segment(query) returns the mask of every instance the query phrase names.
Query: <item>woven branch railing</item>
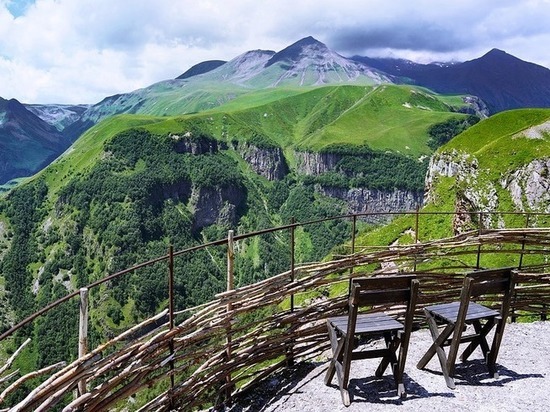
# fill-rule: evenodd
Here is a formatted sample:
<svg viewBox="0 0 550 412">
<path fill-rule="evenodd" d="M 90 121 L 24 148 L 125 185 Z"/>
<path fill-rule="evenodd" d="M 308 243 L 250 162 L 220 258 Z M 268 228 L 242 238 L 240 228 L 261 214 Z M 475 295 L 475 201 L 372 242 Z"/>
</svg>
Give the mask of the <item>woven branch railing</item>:
<svg viewBox="0 0 550 412">
<path fill-rule="evenodd" d="M 46 411 L 56 406 L 64 411 L 89 411 L 131 408 L 130 398 L 144 390 L 157 394 L 133 409 L 145 411 L 191 410 L 216 406 L 249 389 L 270 374 L 281 370 L 294 362 L 317 357 L 329 348 L 324 318 L 344 312 L 348 279 L 358 276 L 381 276 L 397 272 L 415 272 L 420 280 L 420 301 L 416 318 L 419 327 L 424 326 L 420 310 L 424 305 L 457 299 L 464 274 L 476 267 L 463 262 L 481 255 L 481 263 L 487 255 L 504 253 L 515 262 L 524 261 L 512 305 L 512 317 L 545 314 L 550 304 L 550 263 L 546 262 L 550 249 L 550 229 L 510 229 L 468 233 L 442 240 L 385 248 L 365 249 L 333 261 L 303 265 L 258 283 L 218 294 L 212 302 L 176 315 L 186 318 L 171 328 L 167 310 L 162 312 L 91 351 L 68 365 L 54 365 L 57 371 L 38 384 L 15 405 L 3 405 L 4 398 L 18 385 L 12 384 L 0 394 L 0 409 L 7 406 L 10 411 Z M 83 381 L 86 388 L 72 399 L 73 392 Z M 291 296 L 298 302 L 289 309 Z M 402 307 L 389 308 L 399 315 Z"/>
</svg>

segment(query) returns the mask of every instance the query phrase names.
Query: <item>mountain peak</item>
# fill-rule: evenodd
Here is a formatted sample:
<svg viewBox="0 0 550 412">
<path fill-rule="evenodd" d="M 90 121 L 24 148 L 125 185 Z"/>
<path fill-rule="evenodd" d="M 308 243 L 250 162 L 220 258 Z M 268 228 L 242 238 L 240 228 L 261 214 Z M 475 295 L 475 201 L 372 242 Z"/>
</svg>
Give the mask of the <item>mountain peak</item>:
<svg viewBox="0 0 550 412">
<path fill-rule="evenodd" d="M 226 61 L 222 60 L 207 60 L 209 61 L 204 61 L 193 66 L 175 79 L 187 79 L 187 78 L 206 73 L 213 70 L 226 63 Z"/>
<path fill-rule="evenodd" d="M 485 54 L 486 56 L 491 55 L 506 55 L 508 54 L 504 51 L 496 48 L 494 48 L 489 51 L 489 52 Z"/>
<path fill-rule="evenodd" d="M 308 36 L 292 44 L 284 49 L 273 55 L 273 57 L 267 62 L 266 67 L 268 67 L 278 62 L 284 61 L 288 63 L 293 63 L 299 61 L 303 56 L 308 54 L 308 51 L 314 51 L 323 54 L 330 51 L 329 50 L 326 45 L 311 36 Z"/>
<path fill-rule="evenodd" d="M 495 48 L 493 48 L 479 59 L 509 59 L 520 60 L 515 57 L 509 54 L 502 50 Z"/>
<path fill-rule="evenodd" d="M 312 36 L 308 36 L 299 40 L 293 44 L 288 47 L 290 47 L 298 45 L 302 46 L 313 45 L 318 44 L 326 47 L 325 45 L 313 37 Z"/>
</svg>

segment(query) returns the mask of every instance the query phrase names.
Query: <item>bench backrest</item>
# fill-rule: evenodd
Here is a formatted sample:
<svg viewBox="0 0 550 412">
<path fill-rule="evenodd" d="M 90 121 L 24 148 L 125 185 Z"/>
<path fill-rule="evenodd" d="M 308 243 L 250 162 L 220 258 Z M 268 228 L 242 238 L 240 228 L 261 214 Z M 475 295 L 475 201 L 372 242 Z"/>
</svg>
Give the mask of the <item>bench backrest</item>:
<svg viewBox="0 0 550 412">
<path fill-rule="evenodd" d="M 494 269 L 481 270 L 469 273 L 465 277 L 471 279 L 470 293 L 470 297 L 475 298 L 483 295 L 510 294 L 515 285 L 516 272 L 511 268 L 498 268 Z"/>
<path fill-rule="evenodd" d="M 357 278 L 352 280 L 352 288 L 350 296 L 350 304 L 360 306 L 383 304 L 408 302 L 411 298 L 412 281 L 417 277 L 414 275 L 402 275 L 400 276 L 386 276 L 367 278 Z"/>
</svg>

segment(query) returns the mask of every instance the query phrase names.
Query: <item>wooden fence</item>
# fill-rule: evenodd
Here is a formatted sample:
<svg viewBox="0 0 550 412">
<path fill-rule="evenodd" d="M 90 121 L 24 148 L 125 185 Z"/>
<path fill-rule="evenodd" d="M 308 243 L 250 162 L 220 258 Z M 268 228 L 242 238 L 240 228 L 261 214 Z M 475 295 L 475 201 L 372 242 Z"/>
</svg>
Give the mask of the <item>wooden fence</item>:
<svg viewBox="0 0 550 412">
<path fill-rule="evenodd" d="M 0 370 L 0 410 L 21 411 L 47 411 L 55 406 L 64 411 L 121 409 L 125 407 L 141 411 L 189 410 L 212 407 L 231 401 L 232 397 L 252 387 L 269 375 L 295 362 L 319 356 L 329 347 L 324 318 L 344 312 L 350 278 L 361 276 L 382 276 L 398 272 L 414 272 L 419 276 L 421 297 L 416 320 L 418 327 L 425 325 L 420 310 L 424 305 L 456 299 L 465 273 L 481 267 L 490 255 L 503 254 L 520 269 L 520 278 L 512 304 L 512 317 L 545 317 L 550 306 L 550 264 L 546 261 L 550 248 L 550 229 L 544 228 L 477 230 L 446 239 L 387 247 L 362 247 L 353 243 L 352 253 L 327 262 L 302 265 L 291 264 L 289 271 L 254 284 L 235 289 L 232 282 L 233 244 L 238 238 L 231 235 L 224 241 L 227 246 L 228 291 L 217 295 L 213 300 L 201 306 L 177 312 L 171 303 L 167 309 L 67 364 L 61 363 L 17 378 L 13 373 L 2 377 L 9 369 L 9 364 Z M 21 396 L 22 400 L 12 405 L 4 404 L 6 397 L 35 377 L 41 377 L 37 384 Z M 172 267 L 175 253 L 171 250 L 167 259 Z M 85 335 L 81 335 L 80 342 L 85 352 Z M 398 315 L 402 308 L 392 308 Z"/>
</svg>

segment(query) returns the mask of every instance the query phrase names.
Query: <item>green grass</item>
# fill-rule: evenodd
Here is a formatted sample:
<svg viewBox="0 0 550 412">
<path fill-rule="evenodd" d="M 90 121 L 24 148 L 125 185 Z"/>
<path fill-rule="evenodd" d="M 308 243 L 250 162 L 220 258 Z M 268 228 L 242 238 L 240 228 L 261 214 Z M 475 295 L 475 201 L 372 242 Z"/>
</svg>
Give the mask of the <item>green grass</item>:
<svg viewBox="0 0 550 412">
<path fill-rule="evenodd" d="M 107 119 L 87 131 L 62 155 L 45 169 L 34 177 L 44 177 L 50 190 L 49 195 L 50 199 L 54 198 L 58 192 L 60 188 L 76 175 L 82 174 L 98 162 L 103 151 L 105 142 L 116 134 L 128 129 L 136 127 L 141 127 L 158 122 L 164 122 L 165 118 L 160 118 L 148 116 L 128 115 L 119 115 Z"/>
<path fill-rule="evenodd" d="M 392 150 L 416 157 L 431 153 L 427 145 L 427 128 L 432 124 L 458 115 L 449 111 L 448 102 L 444 102 L 441 97 L 419 88 L 389 85 L 381 87 L 348 85 L 300 89 L 296 88 L 284 88 L 249 92 L 236 97 L 210 111 L 178 116 L 119 115 L 108 118 L 86 132 L 61 156 L 39 175 L 44 176 L 50 188 L 50 198 L 54 197 L 61 187 L 73 176 L 83 173 L 99 160 L 105 142 L 113 136 L 129 128 L 142 127 L 156 134 L 184 133 L 198 123 L 200 129 L 222 140 L 249 140 L 257 134 L 282 147 L 316 151 L 334 143 L 358 145 L 366 144 L 375 149 Z"/>
<path fill-rule="evenodd" d="M 497 114 L 479 123 L 461 134 L 440 149 L 440 151 L 450 151 L 454 149 L 473 154 L 479 160 L 479 167 L 490 171 L 493 177 L 507 170 L 514 169 L 524 165 L 535 159 L 542 158 L 550 156 L 550 133 L 546 132 L 545 136 L 541 139 L 531 139 L 517 135 L 534 125 L 539 125 L 550 121 L 550 109 L 520 109 Z"/>
<path fill-rule="evenodd" d="M 264 135 L 283 147 L 294 147 L 299 150 L 311 150 L 316 151 L 333 144 L 346 144 L 359 145 L 366 144 L 375 149 L 396 151 L 416 157 L 431 153 L 431 149 L 426 145 L 428 138 L 427 129 L 431 124 L 441 122 L 453 116 L 465 116 L 450 111 L 449 103 L 441 101 L 438 95 L 410 86 L 345 86 L 323 86 L 295 94 L 291 91 L 289 96 L 263 105 L 230 111 L 224 109 L 238 108 L 245 104 L 233 102 L 217 108 L 218 116 L 204 113 L 197 116 L 203 119 L 207 117 L 213 126 L 212 130 L 220 132 L 224 123 L 229 138 L 240 140 L 253 131 Z M 246 101 L 244 96 L 240 96 L 241 101 Z M 256 97 L 263 95 L 255 92 Z M 288 92 L 278 91 L 282 95 Z M 456 98 L 450 99 L 455 103 Z"/>
</svg>

